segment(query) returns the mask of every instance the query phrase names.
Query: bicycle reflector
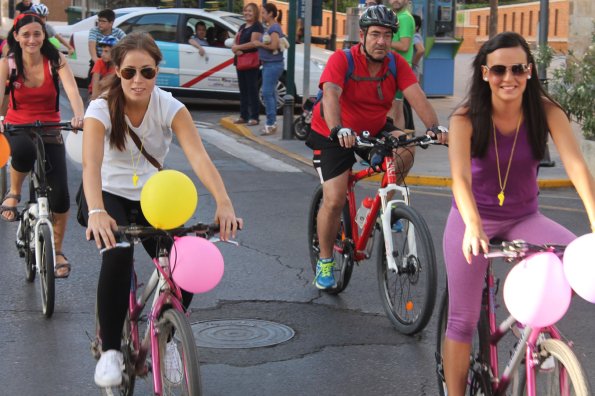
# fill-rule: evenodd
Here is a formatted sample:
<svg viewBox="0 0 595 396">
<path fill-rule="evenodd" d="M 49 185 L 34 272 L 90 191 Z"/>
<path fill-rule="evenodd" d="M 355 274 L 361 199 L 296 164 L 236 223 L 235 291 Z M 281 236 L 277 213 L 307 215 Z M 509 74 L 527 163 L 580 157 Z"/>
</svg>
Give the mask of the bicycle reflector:
<svg viewBox="0 0 595 396">
<path fill-rule="evenodd" d="M 10 146 L 6 137 L 4 134 L 0 134 L 0 167 L 2 167 L 6 165 L 10 156 L 11 153 Z"/>
</svg>

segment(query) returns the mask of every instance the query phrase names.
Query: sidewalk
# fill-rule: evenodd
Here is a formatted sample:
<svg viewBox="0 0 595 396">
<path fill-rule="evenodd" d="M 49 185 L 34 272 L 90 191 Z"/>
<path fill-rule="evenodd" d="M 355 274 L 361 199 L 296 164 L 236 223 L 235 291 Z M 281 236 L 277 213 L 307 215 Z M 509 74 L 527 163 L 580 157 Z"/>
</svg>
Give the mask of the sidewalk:
<svg viewBox="0 0 595 396">
<path fill-rule="evenodd" d="M 219 122 L 224 128 L 305 164 L 312 166 L 312 152 L 301 140 L 282 140 L 283 116 L 277 116 L 278 132 L 271 136 L 260 136 L 265 117 L 261 115 L 261 124 L 256 126 L 237 125 L 233 124 L 233 120 L 238 117 L 238 113 L 231 116 L 222 118 Z M 443 186 L 449 186 L 451 182 L 447 148 L 436 146 L 426 149 L 416 149 L 415 163 L 406 181 L 410 185 Z M 455 84 L 453 96 L 429 99 L 437 114 L 442 125 L 448 125 L 448 118 L 452 111 L 463 99 L 466 88 L 465 84 L 469 75 L 469 66 L 473 57 L 467 54 L 461 54 L 455 58 Z M 554 147 L 551 143 L 549 147 L 551 160 L 555 162 L 555 167 L 540 168 L 538 182 L 540 188 L 550 188 L 573 187 L 563 167 L 559 156 Z M 419 132 L 423 123 L 415 116 L 415 124 Z"/>
</svg>

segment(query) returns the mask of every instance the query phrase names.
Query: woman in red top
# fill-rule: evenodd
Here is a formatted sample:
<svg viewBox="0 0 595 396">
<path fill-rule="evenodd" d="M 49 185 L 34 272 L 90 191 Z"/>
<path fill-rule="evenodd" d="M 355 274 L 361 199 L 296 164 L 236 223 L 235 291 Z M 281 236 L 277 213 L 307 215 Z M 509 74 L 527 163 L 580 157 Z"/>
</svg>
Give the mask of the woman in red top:
<svg viewBox="0 0 595 396">
<path fill-rule="evenodd" d="M 68 97 L 74 116 L 71 122 L 74 127 L 83 127 L 84 106 L 71 70 L 62 54 L 49 42 L 44 23 L 38 15 L 28 13 L 19 15 L 14 21 L 13 27 L 8 34 L 9 56 L 0 60 L 0 81 L 7 81 L 14 68 L 17 74 L 10 88 L 10 102 L 5 121 L 12 124 L 31 123 L 38 120 L 42 122 L 60 122 L 60 114 L 57 107 L 59 92 L 54 81 L 54 73 L 58 76 Z M 47 167 L 47 180 L 51 189 L 49 195 L 50 208 L 53 214 L 56 260 L 56 277 L 68 277 L 71 267 L 62 252 L 62 245 L 70 204 L 67 182 L 65 149 L 63 144 L 45 143 Z M 22 136 L 8 137 L 11 149 L 10 188 L 0 207 L 0 217 L 6 221 L 15 221 L 17 217 L 16 207 L 20 200 L 23 181 L 33 167 L 35 160 L 35 149 L 30 137 Z M 5 96 L 0 95 L 0 108 Z M 0 132 L 4 127 L 0 122 Z"/>
</svg>

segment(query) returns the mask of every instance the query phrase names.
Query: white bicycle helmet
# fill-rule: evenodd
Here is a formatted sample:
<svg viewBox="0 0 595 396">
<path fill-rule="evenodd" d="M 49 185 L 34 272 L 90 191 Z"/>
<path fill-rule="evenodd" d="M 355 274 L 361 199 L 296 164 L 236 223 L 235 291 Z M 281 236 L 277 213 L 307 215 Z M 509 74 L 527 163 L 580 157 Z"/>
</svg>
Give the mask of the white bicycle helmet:
<svg viewBox="0 0 595 396">
<path fill-rule="evenodd" d="M 33 10 L 36 13 L 40 16 L 44 17 L 48 16 L 49 12 L 49 10 L 47 6 L 42 3 L 31 6 Z"/>
</svg>

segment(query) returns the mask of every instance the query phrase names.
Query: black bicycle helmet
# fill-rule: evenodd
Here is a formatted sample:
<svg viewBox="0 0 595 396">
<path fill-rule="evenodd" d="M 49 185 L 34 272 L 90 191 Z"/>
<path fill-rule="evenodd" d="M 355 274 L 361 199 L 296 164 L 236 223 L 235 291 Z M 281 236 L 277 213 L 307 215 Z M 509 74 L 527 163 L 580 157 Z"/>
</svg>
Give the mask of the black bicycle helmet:
<svg viewBox="0 0 595 396">
<path fill-rule="evenodd" d="M 359 19 L 359 27 L 362 29 L 366 29 L 371 26 L 379 26 L 389 28 L 395 33 L 398 31 L 399 23 L 395 13 L 384 5 L 380 4 L 371 6 L 365 9 Z"/>
</svg>

